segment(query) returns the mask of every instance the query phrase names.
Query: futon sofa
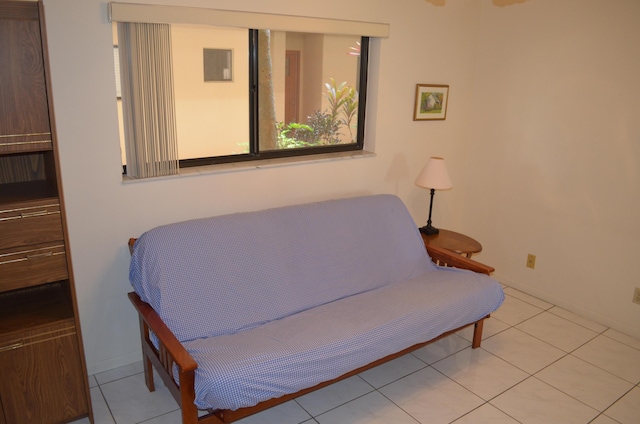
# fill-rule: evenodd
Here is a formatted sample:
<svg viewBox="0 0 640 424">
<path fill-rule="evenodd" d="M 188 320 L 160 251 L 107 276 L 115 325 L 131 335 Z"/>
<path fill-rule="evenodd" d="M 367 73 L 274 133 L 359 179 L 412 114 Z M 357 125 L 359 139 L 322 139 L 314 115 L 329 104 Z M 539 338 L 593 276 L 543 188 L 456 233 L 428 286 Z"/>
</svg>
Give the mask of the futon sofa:
<svg viewBox="0 0 640 424">
<path fill-rule="evenodd" d="M 181 406 L 183 424 L 230 422 L 291 399 L 401 355 L 469 325 L 475 325 L 473 348 L 480 345 L 483 320 L 499 307 L 505 298 L 499 283 L 487 276 L 493 268 L 433 246 L 428 253 L 420 234 L 403 202 L 394 195 L 371 195 L 220 216 L 170 224 L 151 229 L 129 243 L 131 252 L 130 281 L 135 291 L 128 295 L 139 312 L 146 381 L 149 390 L 154 390 L 153 366 Z"/>
</svg>

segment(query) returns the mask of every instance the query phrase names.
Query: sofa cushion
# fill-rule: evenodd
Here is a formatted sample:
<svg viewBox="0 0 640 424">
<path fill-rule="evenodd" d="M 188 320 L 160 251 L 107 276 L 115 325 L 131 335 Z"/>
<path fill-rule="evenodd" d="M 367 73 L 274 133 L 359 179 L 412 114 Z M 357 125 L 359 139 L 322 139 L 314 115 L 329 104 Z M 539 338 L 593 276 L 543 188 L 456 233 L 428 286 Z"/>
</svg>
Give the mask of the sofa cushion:
<svg viewBox="0 0 640 424">
<path fill-rule="evenodd" d="M 411 279 L 436 269 L 428 257 L 420 234 L 405 206 L 398 197 L 390 195 L 377 195 L 327 201 L 188 221 L 161 226 L 144 233 L 135 243 L 130 268 L 130 280 L 137 294 L 154 309 L 181 342 L 206 337 L 235 333 L 342 298 Z"/>
<path fill-rule="evenodd" d="M 436 337 L 448 331 L 476 321 L 497 309 L 505 298 L 500 284 L 485 275 L 449 268 L 443 268 L 400 283 L 393 284 L 323 305 L 250 330 L 230 335 L 195 340 L 185 343 L 185 347 L 198 364 L 195 381 L 196 394 L 195 403 L 199 408 L 230 409 L 252 406 L 261 401 L 291 393 L 328 381 L 383 357 Z"/>
</svg>

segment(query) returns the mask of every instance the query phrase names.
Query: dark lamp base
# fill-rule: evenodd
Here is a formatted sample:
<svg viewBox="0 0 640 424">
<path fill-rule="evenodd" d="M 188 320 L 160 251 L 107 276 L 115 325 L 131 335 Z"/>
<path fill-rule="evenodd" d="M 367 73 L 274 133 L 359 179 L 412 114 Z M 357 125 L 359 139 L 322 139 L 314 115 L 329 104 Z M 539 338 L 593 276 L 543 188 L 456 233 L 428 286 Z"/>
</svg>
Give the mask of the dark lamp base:
<svg viewBox="0 0 640 424">
<path fill-rule="evenodd" d="M 425 225 L 427 226 L 421 227 L 419 229 L 422 234 L 429 235 L 434 235 L 439 234 L 439 229 L 434 227 L 430 225 Z"/>
</svg>

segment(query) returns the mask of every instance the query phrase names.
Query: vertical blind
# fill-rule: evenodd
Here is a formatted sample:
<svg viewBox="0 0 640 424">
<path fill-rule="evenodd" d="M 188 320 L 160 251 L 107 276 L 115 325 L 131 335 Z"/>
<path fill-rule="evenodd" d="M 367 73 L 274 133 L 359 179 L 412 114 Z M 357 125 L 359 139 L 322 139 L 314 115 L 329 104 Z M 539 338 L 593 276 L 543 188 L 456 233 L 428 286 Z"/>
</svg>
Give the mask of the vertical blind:
<svg viewBox="0 0 640 424">
<path fill-rule="evenodd" d="M 174 98 L 170 25 L 165 24 L 118 22 L 118 35 L 121 81 L 122 85 L 122 101 L 127 167 L 127 175 L 134 178 L 142 178 L 178 174 L 178 156 L 176 122 Z"/>
</svg>

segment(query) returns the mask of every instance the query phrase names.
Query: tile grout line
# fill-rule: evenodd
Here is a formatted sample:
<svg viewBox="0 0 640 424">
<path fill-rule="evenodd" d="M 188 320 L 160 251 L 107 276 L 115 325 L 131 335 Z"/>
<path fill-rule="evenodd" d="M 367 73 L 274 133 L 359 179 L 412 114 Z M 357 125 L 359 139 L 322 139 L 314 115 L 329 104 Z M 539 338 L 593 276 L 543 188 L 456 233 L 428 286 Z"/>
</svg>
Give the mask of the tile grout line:
<svg viewBox="0 0 640 424">
<path fill-rule="evenodd" d="M 607 328 L 601 332 L 594 331 L 595 335 L 588 340 L 572 350 L 568 352 L 549 343 L 516 327 L 517 326 L 540 315 L 544 311 L 524 320 L 519 323 L 508 328 L 503 331 L 513 328 L 526 334 L 531 337 L 565 353 L 559 358 L 532 374 L 490 352 L 485 350 L 487 352 L 528 374 L 529 376 L 486 402 L 489 402 L 502 394 L 532 377 L 544 384 L 556 390 L 590 408 L 595 410 L 599 413 L 594 419 L 602 414 L 630 392 L 635 386 L 631 388 L 601 411 L 589 405 L 560 389 L 542 380 L 537 376 L 540 372 L 565 358 L 569 356 L 582 361 L 614 377 L 627 381 L 620 377 L 590 362 L 573 355 L 574 352 L 601 336 L 606 337 L 614 341 L 619 342 L 619 341 L 608 337 L 603 334 L 609 329 Z M 578 325 L 580 325 L 564 317 L 554 314 L 555 316 Z M 591 330 L 589 328 L 582 326 L 581 327 Z M 493 407 L 498 407 L 492 404 Z M 507 412 L 501 411 L 506 414 Z"/>
<path fill-rule="evenodd" d="M 551 311 L 555 308 L 557 308 L 573 314 L 572 312 L 537 297 L 528 294 L 524 292 L 509 286 L 505 286 L 506 289 L 510 288 L 529 297 L 531 297 L 545 303 L 552 305 L 546 309 L 537 305 L 526 300 L 510 294 L 509 294 L 507 290 L 504 294 L 519 300 L 529 305 L 540 309 L 544 312 L 548 312 L 552 314 L 557 317 L 561 318 L 586 329 L 594 332 L 598 334 L 603 334 L 611 328 L 595 322 L 594 323 L 604 328 L 601 332 L 593 329 L 586 326 L 581 323 L 577 322 L 553 312 Z M 517 324 L 518 325 L 527 320 L 534 317 L 533 316 Z M 584 319 L 594 322 L 592 320 L 585 318 Z"/>
<path fill-rule="evenodd" d="M 97 387 L 111 417 L 114 424 L 118 424 L 111 408 L 111 407 L 107 401 L 105 396 L 99 383 Z"/>
<path fill-rule="evenodd" d="M 634 346 L 627 343 L 614 338 L 609 336 L 605 334 L 607 331 L 612 330 L 611 328 L 607 328 L 607 330 L 606 330 L 599 335 L 603 335 L 602 336 L 614 341 L 622 344 L 630 348 L 640 351 L 640 348 Z M 624 336 L 631 337 L 623 333 L 619 333 L 622 334 L 626 335 Z"/>
</svg>

